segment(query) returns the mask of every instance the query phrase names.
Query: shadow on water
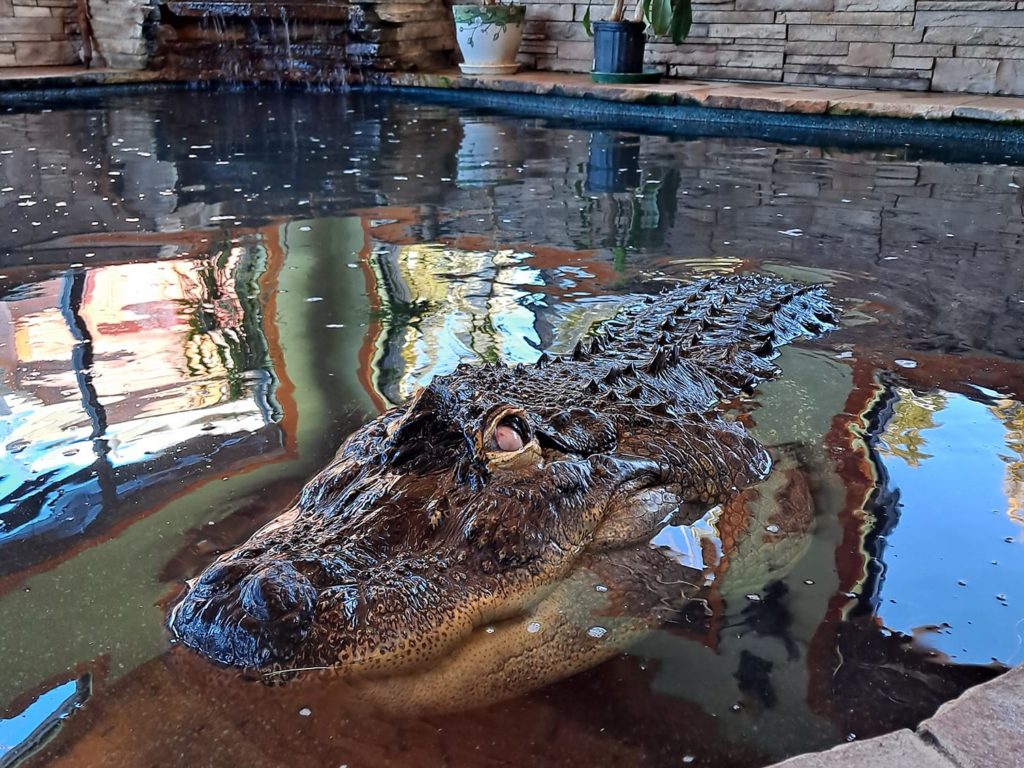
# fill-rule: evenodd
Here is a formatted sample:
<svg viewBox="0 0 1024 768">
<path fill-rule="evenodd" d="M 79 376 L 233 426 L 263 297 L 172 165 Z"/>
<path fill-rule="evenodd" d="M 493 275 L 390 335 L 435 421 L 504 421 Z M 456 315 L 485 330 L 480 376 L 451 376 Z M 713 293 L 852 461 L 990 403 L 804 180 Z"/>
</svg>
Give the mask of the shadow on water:
<svg viewBox="0 0 1024 768">
<path fill-rule="evenodd" d="M 1022 192 L 1021 168 L 900 148 L 777 143 L 761 138 L 655 135 L 536 117 L 518 117 L 375 95 L 169 92 L 0 111 L 0 249 L 0 452 L 0 616 L 1 665 L 0 765 L 41 747 L 32 764 L 208 764 L 484 765 L 521 763 L 756 766 L 799 752 L 916 724 L 944 701 L 1023 658 L 1021 648 L 1024 500 Z M 680 613 L 598 666 L 520 696 L 460 713 L 396 717 L 365 703 L 365 690 L 320 678 L 269 687 L 214 670 L 168 644 L 164 619 L 183 582 L 283 509 L 353 428 L 463 361 L 530 362 L 543 350 L 567 351 L 585 331 L 649 290 L 704 274 L 751 270 L 828 284 L 845 308 L 844 330 L 782 354 L 783 376 L 734 408 L 774 453 L 772 476 L 692 526 L 664 528 L 654 543 L 706 577 L 706 608 Z"/>
</svg>

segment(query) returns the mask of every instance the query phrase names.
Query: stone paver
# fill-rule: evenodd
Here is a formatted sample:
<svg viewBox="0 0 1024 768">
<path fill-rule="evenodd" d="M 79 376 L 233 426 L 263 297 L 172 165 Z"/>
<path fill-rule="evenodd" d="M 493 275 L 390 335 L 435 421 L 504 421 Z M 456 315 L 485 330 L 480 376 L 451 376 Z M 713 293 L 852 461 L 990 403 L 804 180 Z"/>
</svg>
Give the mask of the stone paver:
<svg viewBox="0 0 1024 768">
<path fill-rule="evenodd" d="M 953 764 L 925 743 L 909 730 L 902 730 L 876 738 L 842 745 L 826 751 L 798 756 L 777 764 L 773 768 L 954 768 Z"/>
<path fill-rule="evenodd" d="M 996 97 L 980 97 L 954 109 L 954 117 L 995 122 L 1024 122 L 1024 100 L 1014 98 Z"/>
<path fill-rule="evenodd" d="M 949 119 L 955 116 L 955 110 L 978 100 L 978 96 L 973 94 L 928 93 L 914 92 L 907 93 L 899 92 L 891 93 L 883 92 L 855 92 L 849 95 L 839 95 L 830 102 L 828 111 L 832 114 L 883 116 L 891 117 L 936 119 Z M 1017 102 L 1016 98 L 1009 101 Z"/>
<path fill-rule="evenodd" d="M 939 750 L 948 755 L 962 768 L 1021 768 L 1024 764 L 1024 666 L 1015 669 L 983 685 L 970 689 L 957 699 L 942 706 L 935 715 L 920 726 L 919 733 L 933 742 Z"/>
<path fill-rule="evenodd" d="M 831 87 L 684 79 L 668 80 L 652 85 L 610 85 L 593 83 L 587 75 L 553 72 L 523 72 L 516 75 L 495 77 L 467 77 L 455 70 L 439 72 L 397 73 L 391 76 L 391 84 L 409 87 L 480 90 L 603 99 L 620 102 L 686 105 L 780 113 L 857 115 L 938 120 L 961 119 L 1002 123 L 1024 122 L 1024 97 L 1004 97 L 913 91 L 874 91 Z"/>
<path fill-rule="evenodd" d="M 1024 664 L 993 680 L 969 690 L 956 699 L 943 705 L 934 716 L 920 725 L 915 734 L 906 729 L 864 741 L 839 746 L 827 751 L 802 755 L 777 764 L 769 768 L 922 768 L 1022 768 L 1024 764 Z"/>
<path fill-rule="evenodd" d="M 105 68 L 86 69 L 80 66 L 43 66 L 36 67 L 0 68 L 0 92 L 45 89 L 62 89 L 95 85 L 142 83 L 158 81 L 162 78 L 159 72 Z"/>
</svg>

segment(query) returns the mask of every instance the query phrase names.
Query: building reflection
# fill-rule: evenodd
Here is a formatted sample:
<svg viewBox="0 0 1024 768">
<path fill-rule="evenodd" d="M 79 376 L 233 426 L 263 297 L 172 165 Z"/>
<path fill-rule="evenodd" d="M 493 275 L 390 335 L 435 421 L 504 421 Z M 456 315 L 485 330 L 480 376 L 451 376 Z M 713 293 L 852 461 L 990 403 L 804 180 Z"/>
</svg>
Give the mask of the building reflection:
<svg viewBox="0 0 1024 768">
<path fill-rule="evenodd" d="M 71 268 L 3 301 L 2 384 L 4 475 L 0 482 L 0 548 L 3 573 L 22 568 L 40 557 L 53 555 L 55 548 L 106 528 L 156 493 L 173 493 L 190 477 L 207 470 L 217 452 L 266 454 L 280 450 L 284 444 L 278 427 L 282 409 L 275 398 L 276 376 L 270 364 L 255 284 L 265 266 L 256 251 L 234 246 L 203 258 Z"/>
</svg>

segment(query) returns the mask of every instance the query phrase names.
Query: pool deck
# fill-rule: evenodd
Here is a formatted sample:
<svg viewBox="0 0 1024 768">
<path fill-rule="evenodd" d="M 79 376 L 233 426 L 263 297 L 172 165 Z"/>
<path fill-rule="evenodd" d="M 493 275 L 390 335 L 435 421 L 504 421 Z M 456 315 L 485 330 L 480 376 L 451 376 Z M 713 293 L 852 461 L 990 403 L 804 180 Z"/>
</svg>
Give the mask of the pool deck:
<svg viewBox="0 0 1024 768">
<path fill-rule="evenodd" d="M 82 67 L 62 66 L 28 67 L 0 68 L 0 93 L 9 92 L 47 90 L 60 90 L 101 85 L 118 85 L 157 82 L 162 80 L 160 72 L 138 71 L 104 68 L 86 69 Z"/>
<path fill-rule="evenodd" d="M 455 70 L 433 73 L 398 73 L 390 76 L 390 83 L 395 86 L 460 90 L 478 90 L 537 95 L 547 95 L 661 106 L 688 106 L 808 115 L 829 115 L 978 121 L 988 123 L 1024 123 L 1024 97 L 909 91 L 880 91 L 744 82 L 675 79 L 648 85 L 605 85 L 592 82 L 589 75 L 533 71 L 504 76 L 466 76 Z"/>
<path fill-rule="evenodd" d="M 933 717 L 925 721 L 913 732 L 906 729 L 860 742 L 855 741 L 824 752 L 805 754 L 777 764 L 774 768 L 937 768 L 1020 768 L 1024 763 L 1024 666 L 1019 666 L 989 682 L 972 688 L 958 698 L 943 705 Z"/>
<path fill-rule="evenodd" d="M 625 103 L 664 106 L 694 106 L 773 113 L 970 121 L 991 124 L 1024 124 L 1024 97 L 909 91 L 881 91 L 745 82 L 675 79 L 649 85 L 605 85 L 593 83 L 588 75 L 533 71 L 504 76 L 466 76 L 454 69 L 438 72 L 397 73 L 388 77 L 389 84 L 399 87 L 559 96 Z M 162 72 L 64 67 L 0 68 L 0 92 L 62 90 L 85 86 L 138 84 L 167 82 Z"/>
</svg>

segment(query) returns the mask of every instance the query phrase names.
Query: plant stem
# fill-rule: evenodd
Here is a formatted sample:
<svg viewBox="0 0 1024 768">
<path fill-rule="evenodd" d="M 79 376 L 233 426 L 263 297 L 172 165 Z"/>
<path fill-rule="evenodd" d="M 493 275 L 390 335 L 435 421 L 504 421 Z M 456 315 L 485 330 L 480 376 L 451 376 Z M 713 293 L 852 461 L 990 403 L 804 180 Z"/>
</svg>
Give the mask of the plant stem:
<svg viewBox="0 0 1024 768">
<path fill-rule="evenodd" d="M 615 2 L 610 13 L 609 12 L 608 20 L 612 22 L 622 22 L 625 10 L 625 0 L 615 0 Z"/>
<path fill-rule="evenodd" d="M 635 22 L 642 23 L 644 20 L 644 7 L 643 0 L 637 0 L 636 8 L 635 8 L 633 20 Z"/>
</svg>

